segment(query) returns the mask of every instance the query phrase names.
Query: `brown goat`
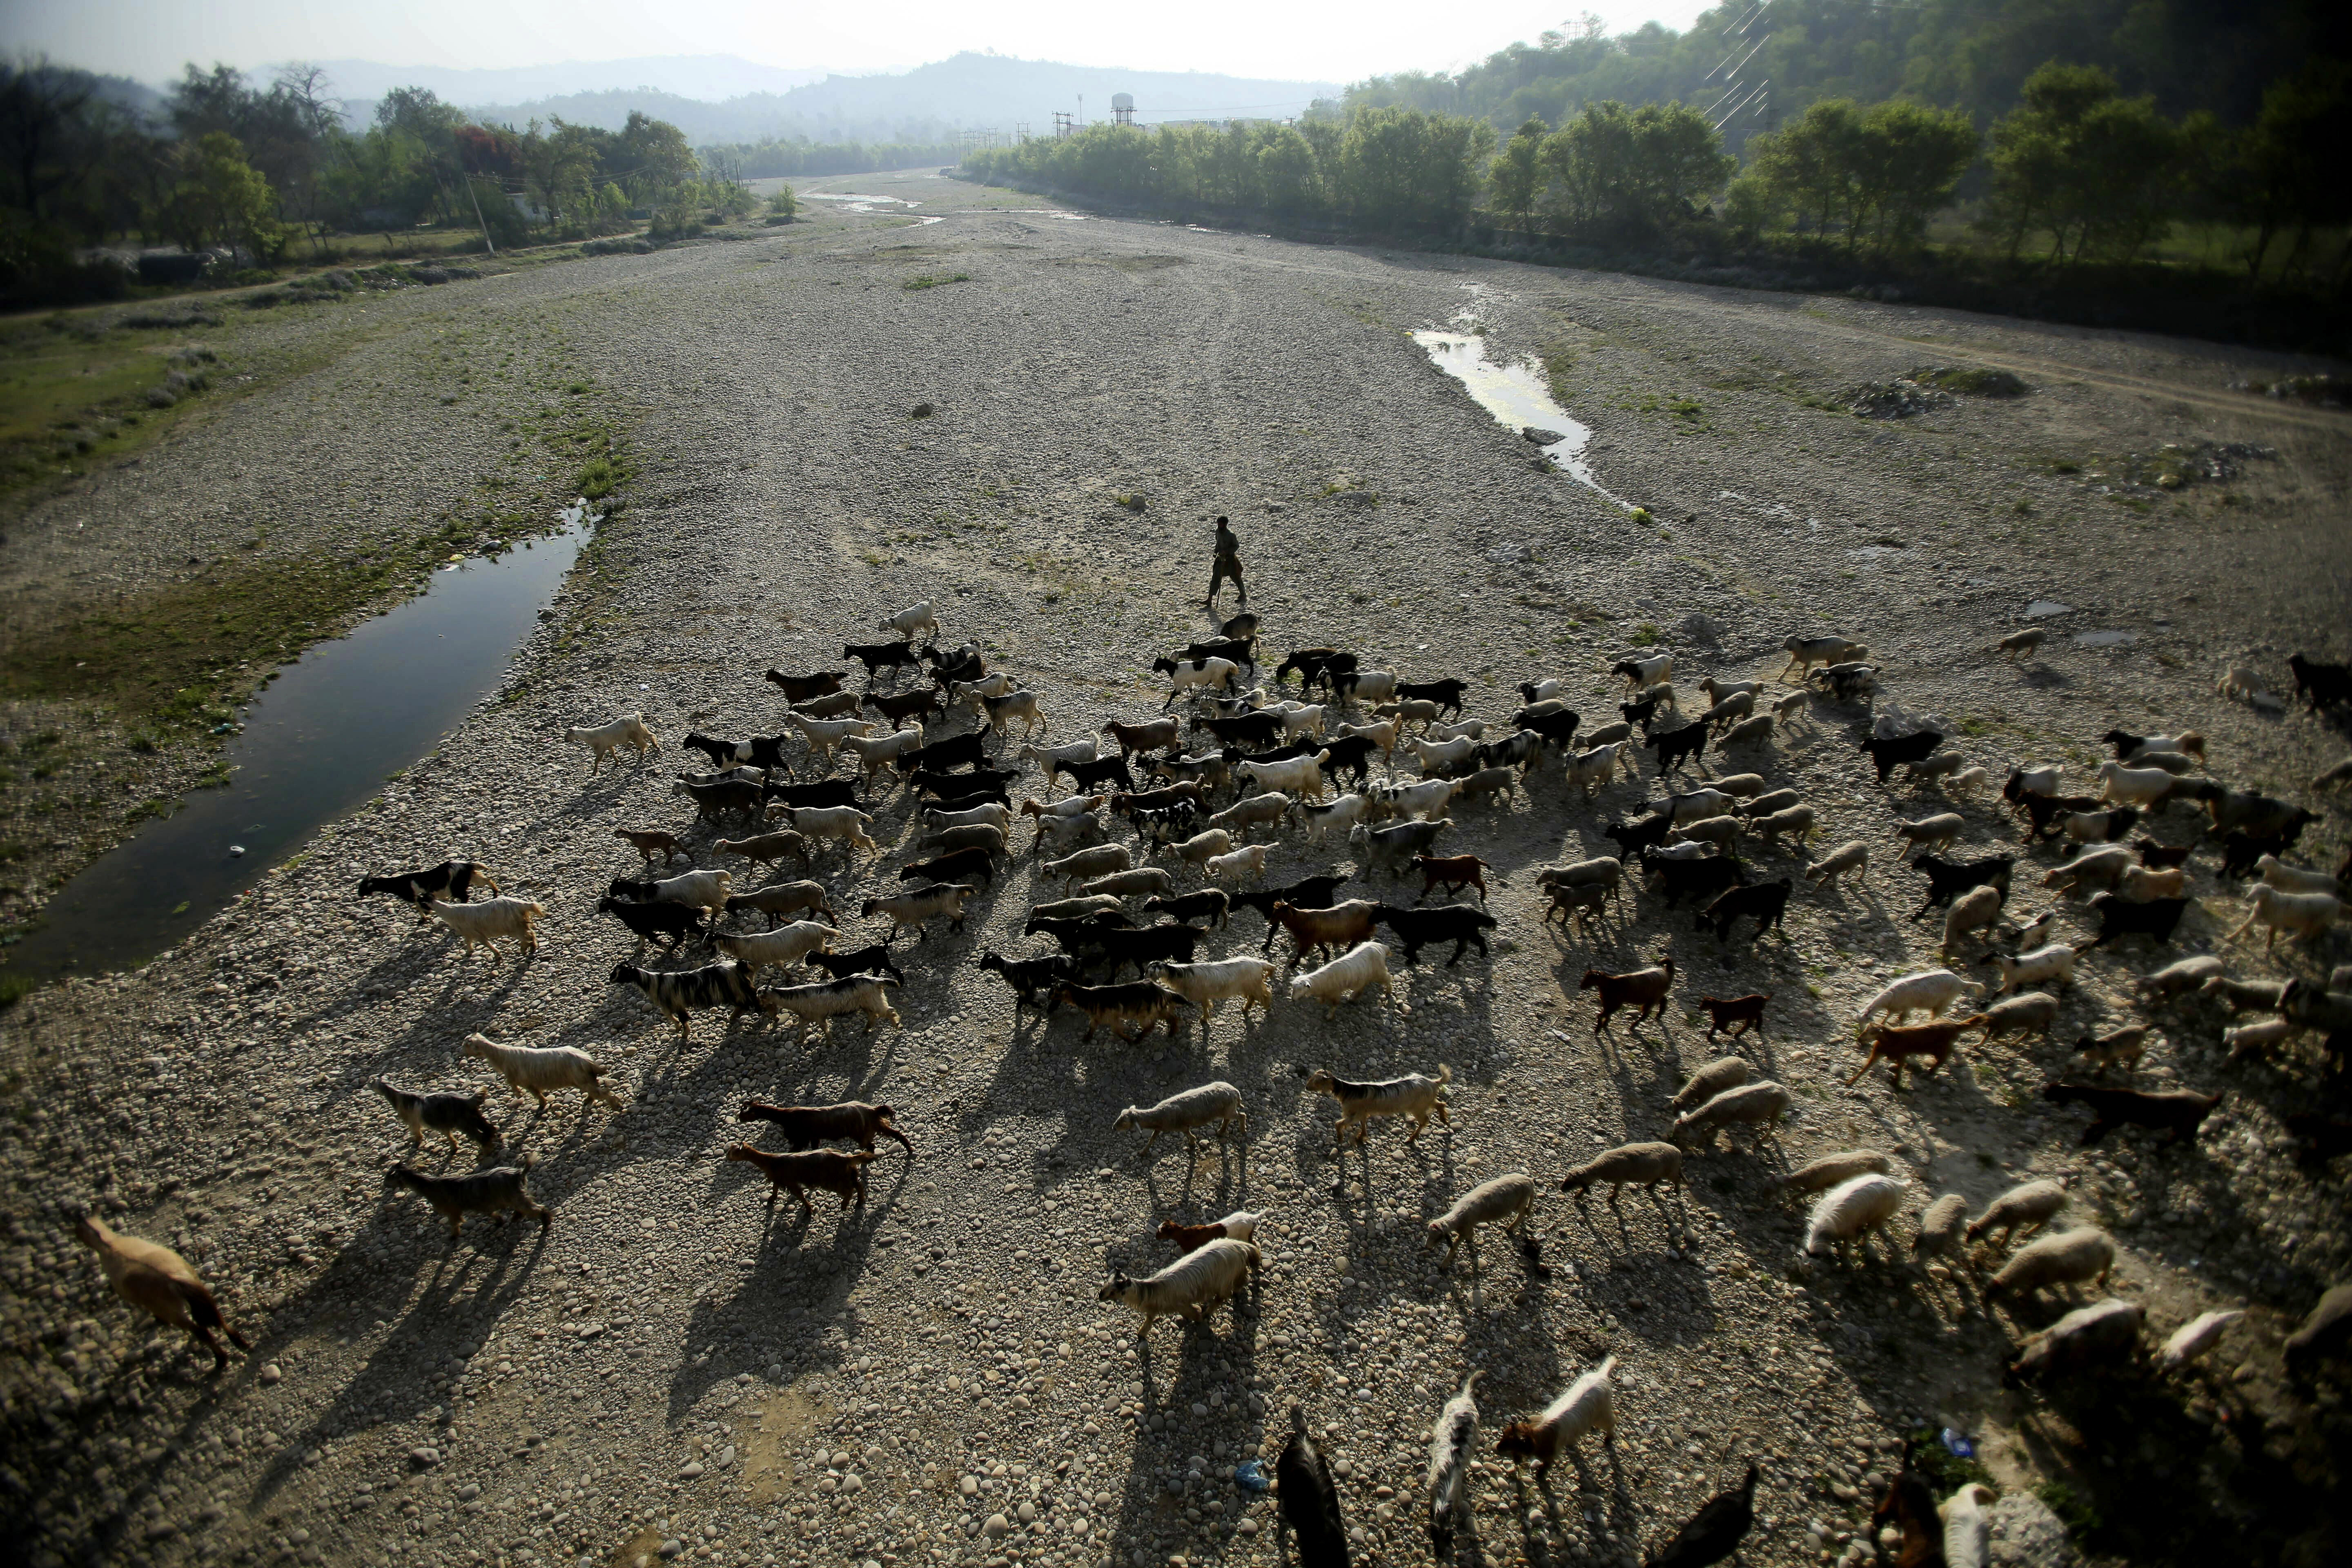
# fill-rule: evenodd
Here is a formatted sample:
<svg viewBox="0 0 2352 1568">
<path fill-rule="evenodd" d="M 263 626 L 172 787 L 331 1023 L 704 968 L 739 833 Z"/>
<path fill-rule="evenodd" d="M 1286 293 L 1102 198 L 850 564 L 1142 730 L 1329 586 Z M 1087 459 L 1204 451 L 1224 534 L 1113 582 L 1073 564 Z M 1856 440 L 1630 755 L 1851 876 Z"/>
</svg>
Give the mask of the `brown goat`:
<svg viewBox="0 0 2352 1568">
<path fill-rule="evenodd" d="M 1764 1009 L 1769 999 L 1769 994 L 1757 993 L 1728 999 L 1702 996 L 1699 1004 L 1711 1018 L 1708 1039 L 1713 1042 L 1719 1032 L 1727 1032 L 1738 1038 L 1753 1028 L 1761 1037 Z"/>
<path fill-rule="evenodd" d="M 1849 1086 L 1858 1081 L 1878 1060 L 1889 1061 L 1895 1089 L 1900 1089 L 1906 1058 L 1923 1057 L 1930 1062 L 1925 1072 L 1931 1076 L 1949 1056 L 1960 1034 L 1983 1025 L 1982 1014 L 1909 1026 L 1876 1025 L 1864 1037 L 1870 1051 L 1864 1063 L 1847 1081 Z M 1914 1067 L 1915 1077 L 1921 1070 Z"/>
<path fill-rule="evenodd" d="M 1171 716 L 1138 725 L 1113 721 L 1105 724 L 1100 732 L 1108 734 L 1119 744 L 1123 757 L 1131 757 L 1138 752 L 1150 752 L 1171 747 L 1177 743 L 1180 732 L 1178 717 Z"/>
<path fill-rule="evenodd" d="M 636 830 L 622 828 L 614 830 L 615 837 L 626 842 L 640 852 L 646 865 L 650 867 L 656 852 L 661 853 L 665 866 L 676 858 L 684 857 L 691 860 L 691 855 L 682 848 L 674 834 L 664 830 Z"/>
<path fill-rule="evenodd" d="M 798 1152 L 834 1139 L 856 1141 L 867 1154 L 874 1152 L 877 1135 L 900 1142 L 911 1161 L 912 1145 L 894 1123 L 895 1110 L 890 1105 L 852 1101 L 815 1107 L 785 1106 L 748 1100 L 739 1113 L 739 1121 L 766 1121 L 782 1128 L 790 1151 Z"/>
<path fill-rule="evenodd" d="M 845 1213 L 854 1202 L 862 1208 L 866 1197 L 865 1165 L 877 1156 L 867 1151 L 845 1153 L 827 1149 L 799 1152 L 770 1153 L 745 1143 L 730 1147 L 724 1159 L 752 1163 L 765 1174 L 772 1184 L 768 1203 L 772 1208 L 782 1192 L 788 1190 L 802 1203 L 805 1214 L 814 1215 L 814 1205 L 806 1190 L 812 1187 L 833 1192 L 842 1197 Z"/>
<path fill-rule="evenodd" d="M 1372 937 L 1380 906 L 1370 900 L 1353 900 L 1320 910 L 1302 910 L 1278 899 L 1269 908 L 1272 923 L 1289 932 L 1297 945 L 1295 958 L 1303 961 L 1311 950 L 1317 953 L 1344 952 Z"/>
<path fill-rule="evenodd" d="M 1647 1021 L 1654 1012 L 1663 1014 L 1663 1005 L 1671 988 L 1675 966 L 1670 957 L 1655 967 L 1614 975 L 1589 969 L 1580 982 L 1579 990 L 1598 990 L 1601 1009 L 1593 1029 L 1596 1037 L 1608 1027 L 1613 1013 L 1628 1006 L 1639 1007 L 1635 1025 Z"/>
<path fill-rule="evenodd" d="M 251 1350 L 248 1342 L 225 1321 L 209 1289 L 180 1256 L 166 1247 L 113 1232 L 100 1221 L 86 1216 L 77 1221 L 76 1238 L 96 1254 L 113 1290 L 124 1300 L 145 1310 L 162 1323 L 184 1330 L 215 1357 L 215 1370 L 227 1364 L 228 1355 L 213 1338 L 213 1331 L 218 1330 L 241 1350 Z"/>
<path fill-rule="evenodd" d="M 1464 887 L 1475 886 L 1483 903 L 1488 896 L 1481 868 L 1493 868 L 1475 854 L 1462 854 L 1444 858 L 1416 855 L 1412 864 L 1424 875 L 1423 899 L 1443 885 L 1450 894 L 1459 893 Z"/>
</svg>

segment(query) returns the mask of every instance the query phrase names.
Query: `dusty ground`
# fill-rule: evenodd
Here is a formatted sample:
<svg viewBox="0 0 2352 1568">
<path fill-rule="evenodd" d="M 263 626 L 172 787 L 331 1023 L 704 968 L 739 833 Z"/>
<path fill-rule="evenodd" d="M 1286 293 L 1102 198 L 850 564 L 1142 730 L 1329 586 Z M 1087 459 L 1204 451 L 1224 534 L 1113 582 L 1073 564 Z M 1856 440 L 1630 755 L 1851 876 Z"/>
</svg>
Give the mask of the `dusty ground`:
<svg viewBox="0 0 2352 1568">
<path fill-rule="evenodd" d="M 1725 947 L 1651 898 L 1591 940 L 1538 924 L 1528 867 L 1610 850 L 1598 830 L 1657 786 L 1647 767 L 1592 809 L 1539 773 L 1527 797 L 1460 814 L 1449 840 L 1501 870 L 1497 951 L 1453 970 L 1427 956 L 1400 988 L 1402 1005 L 1295 1006 L 1204 1038 L 1081 1045 L 1070 1016 L 1016 1018 L 982 951 L 1029 952 L 1030 861 L 1018 858 L 962 934 L 902 948 L 904 1028 L 793 1043 L 704 1016 L 685 1046 L 640 1001 L 604 983 L 629 943 L 592 905 L 633 858 L 609 831 L 683 825 L 665 794 L 687 731 L 779 729 L 767 666 L 824 668 L 888 611 L 921 597 L 1041 692 L 1052 741 L 1158 708 L 1149 659 L 1201 632 L 1209 517 L 1241 533 L 1268 647 L 1336 642 L 1415 676 L 1481 682 L 1474 712 L 1504 716 L 1534 675 L 1566 675 L 1602 719 L 1607 664 L 1635 643 L 1674 651 L 1685 691 L 1701 673 L 1771 674 L 1790 630 L 1835 629 L 1870 642 L 1887 698 L 1953 721 L 1996 780 L 2011 763 L 2089 765 L 2109 725 L 2195 728 L 2214 773 L 2304 798 L 2345 740 L 2301 716 L 2272 717 L 2213 695 L 2225 665 L 2282 688 L 2298 647 L 2343 658 L 2351 623 L 2347 424 L 2230 392 L 2278 363 L 2194 343 L 992 209 L 1026 200 L 927 177 L 823 184 L 902 196 L 938 225 L 847 214 L 785 237 L 604 259 L 434 292 L 452 330 L 554 332 L 570 365 L 636 411 L 633 500 L 523 655 L 525 679 L 298 867 L 136 976 L 75 984 L 0 1014 L 13 1113 L 5 1150 L 8 1510 L 34 1561 L 631 1563 L 1272 1562 L 1272 1509 L 1230 1473 L 1295 1400 L 1347 1463 L 1347 1515 L 1370 1562 L 1428 1558 L 1418 1513 L 1421 1435 L 1466 1366 L 1488 1425 L 1539 1406 L 1578 1371 L 1617 1356 L 1621 1433 L 1543 1494 L 1488 1466 L 1465 1562 L 1624 1562 L 1653 1546 L 1752 1456 L 1764 1462 L 1749 1561 L 1814 1562 L 1862 1554 L 1860 1527 L 1903 1438 L 1921 1426 L 1976 1433 L 2006 1494 L 2003 1561 L 2065 1561 L 2055 1504 L 2105 1553 L 2139 1561 L 2209 1544 L 2315 1563 L 2341 1420 L 2282 1383 L 2283 1332 L 2347 1270 L 2342 1180 L 2299 1166 L 2278 1122 L 2336 1091 L 2304 1047 L 2225 1064 L 2221 1018 L 2177 1010 L 2138 1079 L 2227 1093 L 2195 1148 L 2079 1148 L 2034 1091 L 2066 1065 L 2063 1044 L 1964 1049 L 1921 1087 L 1890 1091 L 1883 1073 L 1848 1090 L 1859 1002 L 1889 976 L 1935 961 L 1889 821 L 1945 808 L 1933 792 L 1878 788 L 1850 743 L 1867 722 L 1822 702 L 1762 761 L 1822 812 L 1817 847 L 1869 838 L 1876 865 L 1831 896 L 1800 894 L 1786 935 Z M 2200 1373 L 2039 1398 L 2001 1391 L 2008 1346 L 2052 1311 L 1989 1320 L 1896 1247 L 1864 1268 L 1795 1267 L 1802 1215 L 1767 1178 L 1815 1154 L 1860 1144 L 1896 1154 L 1914 1195 L 2072 1178 L 2074 1215 L 2116 1230 L 2117 1285 L 2166 1333 L 2197 1310 L 2251 1307 Z M 482 1030 L 592 1050 L 629 1107 L 492 1103 L 556 1215 L 545 1233 L 470 1225 L 455 1246 L 383 1173 L 406 1139 L 365 1085 L 490 1086 L 456 1046 Z M 1559 1173 L 1602 1146 L 1663 1134 L 1680 1076 L 1715 1054 L 1686 1008 L 1703 993 L 1773 992 L 1769 1036 L 1750 1049 L 1798 1097 L 1780 1144 L 1695 1159 L 1687 1194 L 1580 1209 L 1555 1190 Z M 719 1162 L 744 1095 L 893 1102 L 918 1154 L 886 1153 L 864 1213 L 769 1214 L 747 1168 Z M 1595 431 L 1602 480 L 1655 521 L 1641 526 L 1559 475 L 1430 366 L 1403 331 L 1472 310 L 1496 353 L 1541 353 Z M 1102 1277 L 1157 1266 L 1159 1218 L 1261 1209 L 1270 1260 L 1239 1315 L 1138 1347 Z M 256 1352 L 206 1377 L 183 1343 L 125 1310 L 69 1237 L 89 1203 L 198 1261 Z M 491 970 L 383 903 L 353 904 L 352 879 L 467 854 L 550 910 L 538 957 Z M 1452 1131 L 1328 1154 L 1329 1102 L 1306 1096 L 1302 1073 L 1454 1068 Z M 1470 1184 L 1524 1168 L 1541 1183 L 1544 1275 L 1503 1243 L 1443 1273 L 1419 1247 L 1423 1223 Z M 1144 1159 L 1111 1120 L 1129 1105 L 1214 1077 L 1240 1085 L 1252 1123 L 1242 1147 Z M 2133 1015 L 2131 977 L 2200 950 L 2241 916 L 2200 857 L 2200 900 L 2171 952 L 2103 949 L 2083 962 L 2059 1038 Z M 1838 390 L 1931 363 L 2013 368 L 2034 390 L 1895 424 L 1822 410 Z M 1686 977 L 1664 1022 L 1600 1045 L 1573 984 L 1671 951 Z M 258 482 L 308 467 L 257 400 L 187 437 L 191 461 Z M 656 767 L 585 778 L 568 725 L 642 708 L 671 747 Z M 902 797 L 883 808 L 881 860 L 827 867 L 851 943 L 880 929 L 850 911 L 907 857 Z M 1984 651 L 2034 600 L 2071 605 L 2043 658 L 2019 668 Z M 2231 478 L 2152 482 L 2166 445 L 2242 442 L 2276 454 L 2233 459 Z M 136 516 L 172 499 L 134 468 L 57 505 Z M 2346 955 L 2228 949 L 2232 973 L 2311 973 Z M 1984 799 L 1962 803 L 1971 856 L 2017 845 Z M 405 403 L 356 422 L 377 441 L 424 447 Z M 2309 863 L 2334 866 L 2347 825 L 2339 805 L 2304 842 Z M 1287 835 L 1275 880 L 1332 863 Z M 2021 868 L 2012 916 L 2054 902 Z M 1208 951 L 1255 952 L 1253 914 Z"/>
</svg>

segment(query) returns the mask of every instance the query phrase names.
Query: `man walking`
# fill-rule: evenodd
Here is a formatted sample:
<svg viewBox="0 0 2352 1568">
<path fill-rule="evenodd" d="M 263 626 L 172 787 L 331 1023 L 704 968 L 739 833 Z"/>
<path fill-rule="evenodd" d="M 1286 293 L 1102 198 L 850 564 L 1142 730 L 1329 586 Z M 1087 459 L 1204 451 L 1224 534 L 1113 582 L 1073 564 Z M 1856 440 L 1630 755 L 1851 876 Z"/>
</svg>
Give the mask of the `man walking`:
<svg viewBox="0 0 2352 1568">
<path fill-rule="evenodd" d="M 1221 515 L 1215 519 L 1215 551 L 1212 583 L 1204 607 L 1213 609 L 1216 598 L 1224 582 L 1230 578 L 1238 590 L 1241 605 L 1247 605 L 1248 598 L 1239 551 L 1238 539 L 1231 530 L 1228 518 Z"/>
</svg>

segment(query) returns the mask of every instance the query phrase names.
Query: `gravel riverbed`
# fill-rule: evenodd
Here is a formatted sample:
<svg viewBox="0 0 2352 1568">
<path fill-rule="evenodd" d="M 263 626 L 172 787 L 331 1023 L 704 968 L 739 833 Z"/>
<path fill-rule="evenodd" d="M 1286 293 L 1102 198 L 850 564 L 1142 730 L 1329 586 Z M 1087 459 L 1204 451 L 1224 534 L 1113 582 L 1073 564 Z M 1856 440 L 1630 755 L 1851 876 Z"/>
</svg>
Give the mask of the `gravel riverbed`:
<svg viewBox="0 0 2352 1568">
<path fill-rule="evenodd" d="M 593 903 L 635 860 L 614 827 L 684 826 L 688 731 L 739 736 L 782 728 L 762 670 L 830 668 L 904 604 L 938 605 L 946 640 L 977 641 L 1040 694 L 1053 742 L 1160 708 L 1150 659 L 1210 632 L 1210 520 L 1233 517 L 1264 647 L 1335 643 L 1412 678 L 1473 681 L 1473 716 L 1505 719 L 1522 679 L 1565 677 L 1591 724 L 1612 719 L 1614 659 L 1672 651 L 1685 698 L 1701 676 L 1771 677 L 1792 632 L 1867 642 L 1882 672 L 1881 704 L 1940 716 L 1997 782 L 2038 762 L 2087 774 L 2111 726 L 2208 736 L 2212 777 L 2314 805 L 2303 859 L 2344 858 L 2345 799 L 2308 782 L 2343 758 L 2342 733 L 2216 693 L 2224 669 L 2289 694 L 2288 653 L 2342 658 L 2352 622 L 2346 416 L 2267 402 L 2230 388 L 2288 363 L 2205 346 L 1845 300 L 1741 294 L 1444 258 L 1009 209 L 1034 199 L 922 175 L 824 183 L 924 204 L 830 217 L 808 232 L 602 258 L 435 290 L 429 306 L 461 329 L 559 337 L 577 372 L 626 409 L 639 472 L 512 680 L 299 861 L 138 973 L 37 993 L 1 1016 L 0 1271 L 8 1287 L 0 1497 L 33 1563 L 1185 1564 L 1273 1563 L 1275 1504 L 1234 1479 L 1285 1432 L 1294 1402 L 1339 1463 L 1360 1561 L 1429 1561 L 1420 1479 L 1426 1429 L 1469 1367 L 1490 1446 L 1503 1422 L 1617 1356 L 1618 1441 L 1561 1465 L 1547 1489 L 1486 1455 L 1460 1562 L 1638 1561 L 1753 1458 L 1762 1463 L 1749 1562 L 1859 1561 L 1870 1502 L 1921 1428 L 1968 1433 L 2002 1494 L 1996 1560 L 2075 1561 L 2095 1541 L 2241 1539 L 2291 1562 L 2340 1550 L 2324 1500 L 2347 1451 L 2337 1395 L 2284 1376 L 2276 1347 L 2348 1267 L 2341 1165 L 2300 1163 L 2280 1119 L 2337 1092 L 2315 1041 L 2226 1060 L 2225 1018 L 2200 1004 L 2144 1015 L 2132 980 L 2196 951 L 2245 977 L 2326 974 L 2342 935 L 2266 959 L 2210 850 L 2191 862 L 2195 903 L 2170 949 L 2125 942 L 2084 958 L 2052 1041 L 1969 1041 L 1941 1075 L 1846 1087 L 1860 1004 L 1891 976 L 1936 963 L 1939 921 L 1915 922 L 1892 820 L 1957 809 L 1957 853 L 2018 853 L 2011 920 L 2055 909 L 2074 940 L 2093 930 L 1990 795 L 1877 784 L 1854 743 L 1869 713 L 1819 699 L 1757 757 L 1823 826 L 1809 853 L 1862 837 L 1869 875 L 1827 895 L 1799 884 L 1783 934 L 1721 942 L 1639 893 L 1597 935 L 1542 923 L 1535 865 L 1614 851 L 1600 835 L 1659 792 L 1653 758 L 1588 807 L 1564 791 L 1556 760 L 1508 799 L 1460 808 L 1441 844 L 1493 866 L 1492 962 L 1422 962 L 1328 1019 L 1279 994 L 1271 1015 L 1128 1044 L 1016 1014 L 975 959 L 1032 952 L 1031 902 L 1060 895 L 1017 853 L 961 933 L 900 944 L 902 1026 L 793 1044 L 790 1028 L 700 1016 L 685 1043 L 632 991 L 606 984 L 631 944 Z M 2063 1175 L 2072 1219 L 2112 1227 L 2153 1337 L 2220 1306 L 2251 1309 L 2196 1372 L 2036 1394 L 2000 1386 L 2011 1347 L 2063 1307 L 1986 1316 L 1964 1282 L 1913 1265 L 1916 1212 L 1946 1191 L 1973 1207 L 2016 1181 Z M 1691 1159 L 1687 1190 L 1580 1205 L 1559 1174 L 1591 1153 L 1664 1135 L 1678 1083 L 1714 1055 L 1698 996 L 1770 992 L 1766 1034 L 1740 1049 L 1796 1095 L 1778 1141 L 1738 1138 Z M 385 1194 L 405 1133 L 367 1086 L 488 1089 L 511 1152 L 534 1158 L 546 1230 L 472 1220 L 455 1245 L 420 1202 Z M 874 1165 L 862 1212 L 768 1210 L 756 1172 L 721 1160 L 744 1099 L 887 1100 L 916 1146 Z M 1544 353 L 1627 516 L 1497 426 L 1404 334 L 1467 317 L 1498 358 Z M 2075 1037 L 2143 1016 L 2161 1027 L 2133 1082 L 2224 1095 L 2191 1146 L 2129 1131 L 2079 1148 L 2082 1113 L 2042 1104 Z M 203 1271 L 255 1346 L 221 1376 L 179 1337 L 133 1316 L 71 1240 L 71 1215 L 170 1243 Z M 361 876 L 453 857 L 484 862 L 549 911 L 535 957 L 494 967 L 385 900 L 353 901 Z M 1259 1210 L 1266 1263 L 1205 1328 L 1132 1315 L 1095 1292 L 1113 1267 L 1140 1275 L 1173 1256 L 1151 1227 Z M 1771 1173 L 1832 1150 L 1895 1156 L 1907 1208 L 1870 1262 L 1800 1265 L 1802 1207 L 1770 1190 Z M 1360 1079 L 1453 1068 L 1452 1125 L 1332 1155 L 1314 1067 Z M 610 1068 L 620 1112 L 562 1094 L 543 1113 L 509 1096 L 457 1044 L 469 1033 L 585 1049 Z M 1493 1238 L 1441 1268 L 1425 1221 L 1487 1177 L 1528 1171 L 1539 1258 Z M 1112 1120 L 1213 1078 L 1238 1085 L 1246 1137 L 1196 1158 L 1164 1140 L 1150 1158 Z M 1994 366 L 2022 377 L 2021 397 L 1962 395 L 1900 421 L 1842 410 L 1845 391 L 1938 365 Z M 861 901 L 915 856 L 901 793 L 881 790 L 882 856 L 823 861 L 848 946 L 880 939 Z M 275 437 L 269 399 L 182 437 L 188 458 L 257 476 L 314 467 Z M 1679 966 L 1665 1017 L 1596 1040 L 1585 969 L 1626 970 L 1671 952 Z M 593 776 L 562 729 L 640 710 L 664 740 L 656 764 Z M 179 496 L 151 468 L 117 471 L 50 505 L 145 516 Z M 1276 841 L 1270 882 L 1349 863 L 1293 830 Z M 363 422 L 370 448 L 434 443 L 399 398 Z M 1204 944 L 1204 956 L 1256 952 L 1253 913 Z M 2040 657 L 1990 651 L 2004 633 L 2050 628 Z"/>
</svg>

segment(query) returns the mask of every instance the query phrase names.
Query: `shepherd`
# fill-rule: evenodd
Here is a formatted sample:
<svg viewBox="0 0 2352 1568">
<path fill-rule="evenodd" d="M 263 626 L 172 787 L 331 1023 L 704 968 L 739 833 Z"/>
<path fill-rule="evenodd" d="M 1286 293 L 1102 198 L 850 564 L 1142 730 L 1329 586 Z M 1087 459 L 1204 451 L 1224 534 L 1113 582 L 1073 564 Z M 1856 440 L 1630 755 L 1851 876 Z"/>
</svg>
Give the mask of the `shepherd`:
<svg viewBox="0 0 2352 1568">
<path fill-rule="evenodd" d="M 1248 601 L 1237 536 L 1233 532 L 1227 517 L 1220 516 L 1215 519 L 1215 552 L 1212 583 L 1204 606 L 1213 610 L 1216 598 L 1224 582 L 1230 578 L 1239 592 L 1240 602 L 1245 606 Z"/>
</svg>

